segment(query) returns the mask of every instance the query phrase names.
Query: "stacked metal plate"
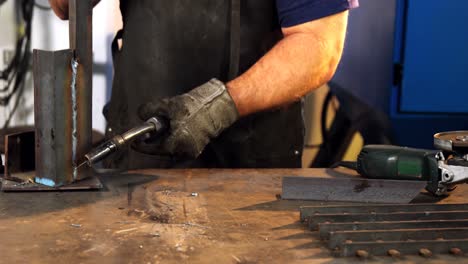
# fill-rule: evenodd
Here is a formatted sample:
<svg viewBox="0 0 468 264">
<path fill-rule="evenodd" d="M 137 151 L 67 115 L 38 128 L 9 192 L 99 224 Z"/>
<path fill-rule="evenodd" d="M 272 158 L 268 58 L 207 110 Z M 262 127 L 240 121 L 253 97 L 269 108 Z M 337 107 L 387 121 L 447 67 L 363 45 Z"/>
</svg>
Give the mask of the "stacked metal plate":
<svg viewBox="0 0 468 264">
<path fill-rule="evenodd" d="M 345 206 L 313 206 L 301 207 L 301 221 L 307 223 L 310 229 L 318 232 L 321 239 L 327 242 L 329 247 L 335 255 L 344 257 L 353 256 L 363 257 L 389 255 L 395 257 L 407 254 L 418 254 L 427 258 L 435 254 L 445 254 L 462 255 L 468 251 L 468 204 L 413 204 L 393 205 L 367 205 Z"/>
</svg>

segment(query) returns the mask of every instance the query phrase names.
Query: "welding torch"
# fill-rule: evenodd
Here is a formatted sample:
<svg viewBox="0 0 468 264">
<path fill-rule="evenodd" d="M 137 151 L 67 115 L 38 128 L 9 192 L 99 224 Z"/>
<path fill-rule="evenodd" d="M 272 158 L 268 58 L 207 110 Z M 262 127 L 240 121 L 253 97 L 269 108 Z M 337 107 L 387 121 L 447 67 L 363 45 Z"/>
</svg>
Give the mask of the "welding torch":
<svg viewBox="0 0 468 264">
<path fill-rule="evenodd" d="M 167 129 L 168 125 L 168 122 L 162 118 L 158 117 L 152 117 L 142 124 L 131 129 L 120 135 L 116 135 L 109 140 L 103 143 L 89 152 L 85 156 L 84 154 L 85 161 L 80 164 L 78 168 L 86 164 L 91 167 L 98 162 L 103 160 L 111 154 L 122 148 L 135 139 L 149 134 L 155 135 L 160 133 Z"/>
</svg>

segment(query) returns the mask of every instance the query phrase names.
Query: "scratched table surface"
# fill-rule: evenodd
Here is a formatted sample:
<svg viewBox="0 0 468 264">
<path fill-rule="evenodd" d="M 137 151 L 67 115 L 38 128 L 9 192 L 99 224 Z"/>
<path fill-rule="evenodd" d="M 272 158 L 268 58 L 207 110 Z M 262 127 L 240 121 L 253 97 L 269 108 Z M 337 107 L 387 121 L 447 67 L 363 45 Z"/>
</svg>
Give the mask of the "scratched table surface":
<svg viewBox="0 0 468 264">
<path fill-rule="evenodd" d="M 308 231 L 299 220 L 298 206 L 303 205 L 320 205 L 324 202 L 285 201 L 277 199 L 281 189 L 281 176 L 327 176 L 327 170 L 315 169 L 231 170 L 198 169 L 194 170 L 144 170 L 120 174 L 99 176 L 105 185 L 105 190 L 96 191 L 25 193 L 0 193 L 0 263 L 300 263 L 338 263 L 363 262 L 355 258 L 333 258 L 315 233 Z M 428 260 L 418 256 L 408 256 L 397 261 L 404 263 L 415 263 L 468 262 L 468 257 L 436 256 Z M 451 196 L 437 203 L 455 203 L 468 202 L 465 186 L 460 186 Z M 370 258 L 365 262 L 396 263 L 391 257 Z"/>
</svg>

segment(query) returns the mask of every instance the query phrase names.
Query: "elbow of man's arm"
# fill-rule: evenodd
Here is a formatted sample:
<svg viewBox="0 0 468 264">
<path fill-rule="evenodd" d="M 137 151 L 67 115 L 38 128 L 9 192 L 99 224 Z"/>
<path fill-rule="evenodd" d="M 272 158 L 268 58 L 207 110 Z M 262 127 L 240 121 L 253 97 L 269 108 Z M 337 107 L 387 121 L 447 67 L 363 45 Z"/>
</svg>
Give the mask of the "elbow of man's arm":
<svg viewBox="0 0 468 264">
<path fill-rule="evenodd" d="M 299 42 L 305 45 L 308 56 L 302 56 L 309 58 L 309 61 L 315 65 L 310 67 L 311 71 L 310 84 L 311 89 L 318 87 L 326 83 L 332 79 L 336 71 L 342 55 L 344 46 L 347 24 L 348 10 L 340 13 L 317 20 L 312 21 L 299 25 L 288 28 L 283 28 L 283 33 L 286 38 L 295 36 L 300 39 Z"/>
<path fill-rule="evenodd" d="M 331 41 L 329 50 L 324 55 L 326 63 L 324 64 L 326 65 L 323 74 L 323 79 L 324 79 L 323 83 L 327 83 L 328 82 L 333 78 L 335 74 L 342 56 L 343 51 L 344 41 L 342 40 L 337 39 L 332 41 Z"/>
<path fill-rule="evenodd" d="M 335 74 L 342 56 L 344 44 L 344 40 L 339 37 L 324 37 L 311 34 L 306 38 L 309 43 L 313 43 L 309 47 L 305 52 L 313 52 L 308 56 L 303 56 L 309 59 L 309 63 L 303 64 L 310 70 L 306 70 L 308 76 L 306 86 L 310 89 L 308 92 L 325 84 L 333 78 Z"/>
<path fill-rule="evenodd" d="M 63 20 L 67 20 L 68 18 L 68 0 L 49 0 L 49 3 L 56 16 Z"/>
</svg>

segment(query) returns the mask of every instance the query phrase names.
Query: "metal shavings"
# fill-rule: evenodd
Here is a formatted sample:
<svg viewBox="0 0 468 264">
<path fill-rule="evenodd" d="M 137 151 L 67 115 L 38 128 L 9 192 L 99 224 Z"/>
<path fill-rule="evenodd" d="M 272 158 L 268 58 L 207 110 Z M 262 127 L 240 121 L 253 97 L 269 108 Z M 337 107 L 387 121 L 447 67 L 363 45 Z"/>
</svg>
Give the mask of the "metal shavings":
<svg viewBox="0 0 468 264">
<path fill-rule="evenodd" d="M 15 187 L 24 186 L 29 184 L 33 184 L 35 183 L 33 179 L 29 178 L 25 181 L 20 183 L 14 184 Z"/>
<path fill-rule="evenodd" d="M 196 227 L 207 229 L 209 227 L 201 225 L 189 222 L 184 223 L 181 225 L 185 226 Z"/>
<path fill-rule="evenodd" d="M 192 194 L 191 192 L 191 196 L 196 197 L 198 197 L 199 194 L 195 192 L 193 192 Z"/>
<path fill-rule="evenodd" d="M 71 86 L 72 108 L 72 155 L 73 175 L 73 179 L 76 180 L 78 175 L 77 162 L 77 126 L 77 117 L 78 113 L 77 108 L 78 108 L 77 103 L 77 95 L 76 84 L 77 74 L 78 62 L 74 57 L 71 62 L 72 76 Z"/>
<path fill-rule="evenodd" d="M 81 228 L 83 226 L 80 224 L 71 224 L 70 226 L 77 228 Z"/>
<path fill-rule="evenodd" d="M 132 228 L 121 230 L 114 232 L 116 234 L 124 233 L 134 231 L 140 228 L 138 227 L 134 227 L 136 228 Z"/>
<path fill-rule="evenodd" d="M 122 224 L 133 224 L 136 222 L 134 221 L 119 221 L 115 223 Z"/>
</svg>

